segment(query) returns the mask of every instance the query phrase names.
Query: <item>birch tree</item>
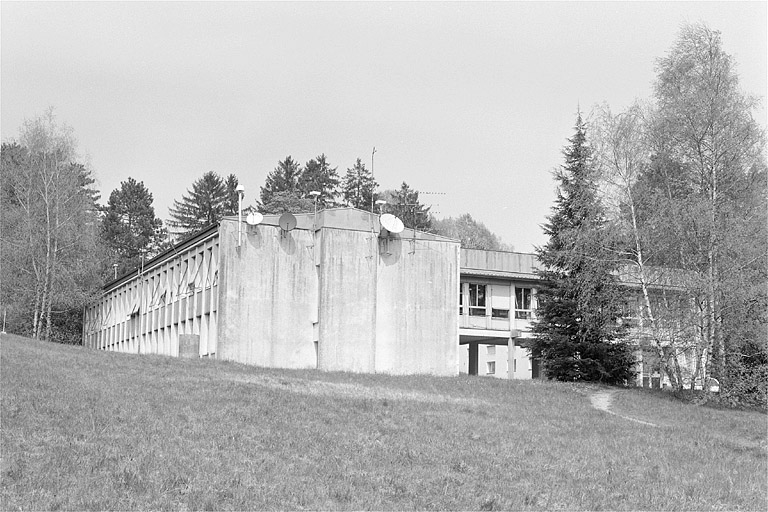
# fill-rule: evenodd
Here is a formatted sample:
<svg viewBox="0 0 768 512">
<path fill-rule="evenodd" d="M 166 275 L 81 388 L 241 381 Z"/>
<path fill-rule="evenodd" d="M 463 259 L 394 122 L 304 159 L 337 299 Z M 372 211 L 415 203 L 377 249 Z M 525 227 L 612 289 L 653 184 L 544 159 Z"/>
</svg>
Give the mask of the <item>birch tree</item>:
<svg viewBox="0 0 768 512">
<path fill-rule="evenodd" d="M 101 285 L 98 277 L 101 251 L 98 241 L 98 222 L 97 193 L 92 187 L 94 181 L 88 168 L 77 162 L 76 143 L 71 128 L 56 121 L 50 109 L 46 114 L 26 121 L 21 130 L 18 145 L 3 145 L 3 153 L 14 152 L 18 158 L 3 158 L 2 182 L 4 207 L 2 238 L 3 252 L 24 255 L 17 258 L 7 258 L 3 269 L 3 300 L 14 305 L 16 330 L 39 339 L 62 338 L 62 332 L 53 332 L 54 325 L 59 325 L 62 318 L 79 318 L 77 313 Z M 70 325 L 64 329 L 71 334 L 69 341 L 77 341 L 77 328 Z M 14 280 L 8 277 L 14 274 L 21 276 Z"/>
<path fill-rule="evenodd" d="M 657 109 L 654 121 L 655 151 L 678 163 L 689 174 L 695 204 L 704 216 L 700 231 L 696 234 L 700 259 L 698 271 L 702 274 L 705 296 L 702 304 L 703 336 L 711 353 L 713 375 L 721 379 L 725 378 L 727 348 L 724 343 L 727 335 L 724 331 L 725 299 L 731 292 L 724 285 L 739 264 L 729 259 L 739 255 L 728 249 L 727 240 L 740 223 L 733 215 L 735 204 L 752 185 L 744 182 L 750 180 L 750 170 L 764 162 L 764 134 L 751 115 L 758 101 L 743 93 L 739 87 L 734 61 L 723 49 L 719 33 L 702 24 L 684 26 L 669 54 L 658 61 L 658 76 L 655 86 Z M 765 260 L 764 237 L 761 249 L 763 264 Z"/>
</svg>

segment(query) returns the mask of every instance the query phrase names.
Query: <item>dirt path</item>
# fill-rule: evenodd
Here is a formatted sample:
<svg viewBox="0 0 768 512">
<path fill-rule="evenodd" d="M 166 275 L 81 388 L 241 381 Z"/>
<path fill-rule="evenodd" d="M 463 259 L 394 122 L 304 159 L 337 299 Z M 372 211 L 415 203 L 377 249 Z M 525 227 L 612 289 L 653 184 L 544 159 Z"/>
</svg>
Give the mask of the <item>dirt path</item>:
<svg viewBox="0 0 768 512">
<path fill-rule="evenodd" d="M 594 408 L 626 420 L 631 421 L 645 425 L 654 427 L 658 427 L 658 425 L 653 423 L 648 422 L 625 416 L 616 413 L 610 410 L 610 407 L 615 391 L 599 391 L 590 396 L 591 403 Z"/>
</svg>

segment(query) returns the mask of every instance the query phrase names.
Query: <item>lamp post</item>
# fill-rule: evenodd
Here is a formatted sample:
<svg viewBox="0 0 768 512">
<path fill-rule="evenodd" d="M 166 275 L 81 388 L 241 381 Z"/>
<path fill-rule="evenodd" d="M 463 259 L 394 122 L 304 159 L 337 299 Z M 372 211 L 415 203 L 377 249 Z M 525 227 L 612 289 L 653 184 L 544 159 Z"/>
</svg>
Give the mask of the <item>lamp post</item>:
<svg viewBox="0 0 768 512">
<path fill-rule="evenodd" d="M 238 196 L 238 247 L 242 246 L 241 245 L 242 239 L 242 203 L 244 196 L 245 187 L 241 184 L 239 184 L 236 189 Z"/>
</svg>

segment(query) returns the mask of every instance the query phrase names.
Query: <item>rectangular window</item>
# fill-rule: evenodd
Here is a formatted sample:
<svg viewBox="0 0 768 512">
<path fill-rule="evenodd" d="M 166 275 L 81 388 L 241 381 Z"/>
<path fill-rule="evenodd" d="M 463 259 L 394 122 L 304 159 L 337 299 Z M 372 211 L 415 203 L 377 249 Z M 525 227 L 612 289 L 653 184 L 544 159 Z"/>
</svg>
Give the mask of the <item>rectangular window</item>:
<svg viewBox="0 0 768 512">
<path fill-rule="evenodd" d="M 496 350 L 496 349 L 495 345 L 491 345 L 487 346 L 487 355 L 490 356 L 495 356 Z"/>
<path fill-rule="evenodd" d="M 464 297 L 463 288 L 463 284 L 460 285 L 459 302 L 459 315 L 463 315 L 463 295 Z"/>
<path fill-rule="evenodd" d="M 509 317 L 509 310 L 507 309 L 501 309 L 493 308 L 492 311 L 492 316 L 493 318 L 504 319 L 508 319 Z"/>
<path fill-rule="evenodd" d="M 531 304 L 532 288 L 527 288 L 515 287 L 515 319 L 529 319 L 532 317 Z"/>
<path fill-rule="evenodd" d="M 490 361 L 488 362 L 487 363 L 487 374 L 492 375 L 490 374 L 495 374 L 495 365 L 496 365 L 495 361 Z"/>
<path fill-rule="evenodd" d="M 469 314 L 472 316 L 486 316 L 486 285 L 469 283 Z"/>
</svg>

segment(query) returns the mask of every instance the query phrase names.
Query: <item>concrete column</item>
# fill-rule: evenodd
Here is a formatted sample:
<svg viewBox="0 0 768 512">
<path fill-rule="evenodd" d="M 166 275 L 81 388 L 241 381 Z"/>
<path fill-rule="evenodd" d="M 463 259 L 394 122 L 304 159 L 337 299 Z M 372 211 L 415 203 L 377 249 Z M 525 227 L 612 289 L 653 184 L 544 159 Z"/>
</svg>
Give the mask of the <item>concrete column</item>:
<svg viewBox="0 0 768 512">
<path fill-rule="evenodd" d="M 507 378 L 512 379 L 516 378 L 515 373 L 515 369 L 516 347 L 514 338 L 510 337 L 508 340 L 508 373 Z"/>
<path fill-rule="evenodd" d="M 468 368 L 469 375 L 478 375 L 478 347 L 479 343 L 475 342 L 470 342 L 468 349 L 469 351 Z"/>
</svg>

